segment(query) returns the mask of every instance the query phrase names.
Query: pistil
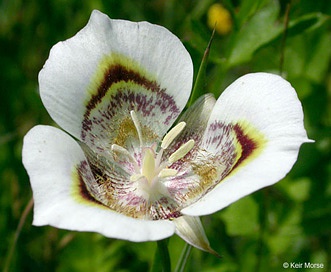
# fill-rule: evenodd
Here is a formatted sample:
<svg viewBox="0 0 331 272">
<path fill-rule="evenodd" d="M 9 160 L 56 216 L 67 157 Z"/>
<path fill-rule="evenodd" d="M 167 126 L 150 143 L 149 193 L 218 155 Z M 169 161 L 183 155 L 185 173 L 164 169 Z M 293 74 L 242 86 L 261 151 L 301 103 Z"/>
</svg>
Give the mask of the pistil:
<svg viewBox="0 0 331 272">
<path fill-rule="evenodd" d="M 155 155 L 153 151 L 149 148 L 146 148 L 143 157 L 142 165 L 142 169 L 141 173 L 147 180 L 150 185 L 151 185 L 155 176 Z"/>
<path fill-rule="evenodd" d="M 112 150 L 123 155 L 135 164 L 135 172 L 130 176 L 130 180 L 135 182 L 144 179 L 150 187 L 153 188 L 160 179 L 176 176 L 179 172 L 175 169 L 169 168 L 173 163 L 185 157 L 192 149 L 194 147 L 195 141 L 192 139 L 183 144 L 166 159 L 162 159 L 165 150 L 169 148 L 169 147 L 184 129 L 187 123 L 183 122 L 180 122 L 169 131 L 164 137 L 161 142 L 160 148 L 158 151 L 155 144 L 148 147 L 144 145 L 142 134 L 141 125 L 136 113 L 132 110 L 130 114 L 138 135 L 142 154 L 140 167 L 134 157 L 123 147 L 116 145 L 112 145 Z"/>
</svg>

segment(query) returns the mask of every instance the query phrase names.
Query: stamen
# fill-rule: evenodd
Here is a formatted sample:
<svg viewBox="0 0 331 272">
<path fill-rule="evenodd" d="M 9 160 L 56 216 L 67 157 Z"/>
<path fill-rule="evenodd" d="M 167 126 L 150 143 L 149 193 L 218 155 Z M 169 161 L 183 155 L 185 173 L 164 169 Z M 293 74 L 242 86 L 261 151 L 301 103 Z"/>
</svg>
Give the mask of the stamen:
<svg viewBox="0 0 331 272">
<path fill-rule="evenodd" d="M 136 111 L 131 110 L 130 113 L 132 119 L 138 134 L 140 144 L 141 148 L 143 146 L 142 133 L 141 126 L 138 118 L 135 112 Z"/>
<path fill-rule="evenodd" d="M 179 135 L 186 125 L 186 123 L 184 122 L 180 122 L 167 133 L 163 139 L 161 144 L 161 148 L 164 149 L 168 148 L 169 146 L 178 135 Z"/>
<path fill-rule="evenodd" d="M 137 162 L 133 156 L 131 155 L 129 151 L 121 146 L 120 146 L 116 144 L 112 144 L 111 149 L 114 152 L 121 154 L 123 156 L 124 156 L 133 163 L 136 170 L 139 169 Z"/>
<path fill-rule="evenodd" d="M 168 161 L 171 163 L 173 163 L 177 161 L 182 158 L 190 152 L 194 146 L 195 142 L 192 138 L 191 140 L 190 140 L 184 144 L 180 146 L 180 148 L 175 151 L 169 158 Z"/>
<path fill-rule="evenodd" d="M 123 148 L 123 147 L 116 144 L 112 144 L 111 149 L 113 152 L 120 153 L 120 154 L 125 156 L 129 158 L 131 160 L 135 161 L 135 160 L 132 156 L 127 149 Z"/>
<path fill-rule="evenodd" d="M 163 168 L 165 169 L 162 169 L 158 175 L 158 177 L 162 178 L 174 176 L 179 172 L 177 170 L 168 168 Z"/>
</svg>

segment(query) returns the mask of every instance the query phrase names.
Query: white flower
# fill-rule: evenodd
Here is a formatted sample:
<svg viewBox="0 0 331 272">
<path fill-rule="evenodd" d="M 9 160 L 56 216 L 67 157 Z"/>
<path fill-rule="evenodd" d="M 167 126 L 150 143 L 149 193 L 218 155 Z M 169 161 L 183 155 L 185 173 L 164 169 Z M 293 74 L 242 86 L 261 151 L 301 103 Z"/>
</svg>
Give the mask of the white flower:
<svg viewBox="0 0 331 272">
<path fill-rule="evenodd" d="M 295 163 L 300 145 L 308 140 L 303 125 L 303 115 L 301 105 L 293 88 L 279 76 L 263 73 L 250 74 L 240 78 L 227 88 L 217 101 L 210 95 L 203 96 L 181 116 L 177 123 L 173 126 L 189 98 L 192 85 L 193 70 L 191 58 L 179 39 L 164 28 L 144 22 L 136 23 L 120 20 L 112 20 L 98 11 L 94 11 L 87 26 L 69 40 L 57 44 L 52 48 L 49 58 L 39 75 L 40 93 L 44 105 L 55 122 L 71 135 L 51 126 L 36 126 L 24 137 L 23 162 L 29 174 L 35 202 L 33 223 L 38 226 L 48 224 L 56 227 L 81 231 L 96 231 L 106 236 L 133 241 L 142 241 L 163 239 L 176 233 L 189 243 L 204 250 L 211 251 L 198 216 L 216 212 L 242 197 L 283 178 Z"/>
</svg>

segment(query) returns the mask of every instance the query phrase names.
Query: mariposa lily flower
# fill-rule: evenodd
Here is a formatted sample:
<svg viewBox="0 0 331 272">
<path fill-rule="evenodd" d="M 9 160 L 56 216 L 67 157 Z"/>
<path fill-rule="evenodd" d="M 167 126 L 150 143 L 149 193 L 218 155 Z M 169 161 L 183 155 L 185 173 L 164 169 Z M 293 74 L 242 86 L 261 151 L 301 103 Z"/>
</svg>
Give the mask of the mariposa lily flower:
<svg viewBox="0 0 331 272">
<path fill-rule="evenodd" d="M 100 12 L 94 10 L 87 25 L 71 39 L 57 44 L 52 48 L 49 58 L 39 75 L 40 94 L 44 105 L 55 122 L 65 131 L 49 126 L 37 126 L 31 129 L 24 138 L 23 163 L 29 175 L 35 203 L 33 225 L 48 225 L 71 230 L 98 232 L 108 237 L 138 241 L 146 241 L 163 239 L 176 233 L 189 243 L 201 249 L 212 252 L 198 216 L 210 214 L 259 189 L 275 183 L 284 177 L 296 160 L 301 144 L 308 141 L 303 124 L 303 112 L 295 91 L 288 82 L 278 76 L 265 73 L 248 74 L 240 78 L 228 87 L 216 101 L 212 95 L 204 95 L 179 117 L 187 102 L 192 88 L 193 68 L 191 58 L 179 39 L 163 27 L 144 22 L 137 23 L 121 20 L 112 20 Z"/>
</svg>

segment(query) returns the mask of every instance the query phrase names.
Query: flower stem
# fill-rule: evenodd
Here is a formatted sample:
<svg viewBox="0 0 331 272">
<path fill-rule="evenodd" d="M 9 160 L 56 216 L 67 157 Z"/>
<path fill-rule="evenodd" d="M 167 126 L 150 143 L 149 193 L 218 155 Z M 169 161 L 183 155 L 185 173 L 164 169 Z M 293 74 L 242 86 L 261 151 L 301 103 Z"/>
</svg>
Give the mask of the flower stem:
<svg viewBox="0 0 331 272">
<path fill-rule="evenodd" d="M 169 253 L 168 248 L 167 242 L 168 244 L 168 239 L 164 239 L 164 240 L 157 241 L 157 250 L 154 259 L 154 261 L 151 272 L 161 272 L 159 271 L 166 272 L 170 272 L 171 270 L 171 265 Z"/>
<path fill-rule="evenodd" d="M 32 209 L 34 201 L 33 202 L 33 198 L 31 198 L 25 208 L 22 214 L 17 228 L 12 242 L 9 248 L 8 254 L 6 259 L 3 271 L 5 272 L 9 271 L 9 269 L 12 259 L 18 239 L 24 224 L 29 213 Z"/>
<path fill-rule="evenodd" d="M 175 272 L 183 272 L 187 263 L 188 259 L 192 249 L 192 246 L 186 243 L 176 267 Z"/>
</svg>

